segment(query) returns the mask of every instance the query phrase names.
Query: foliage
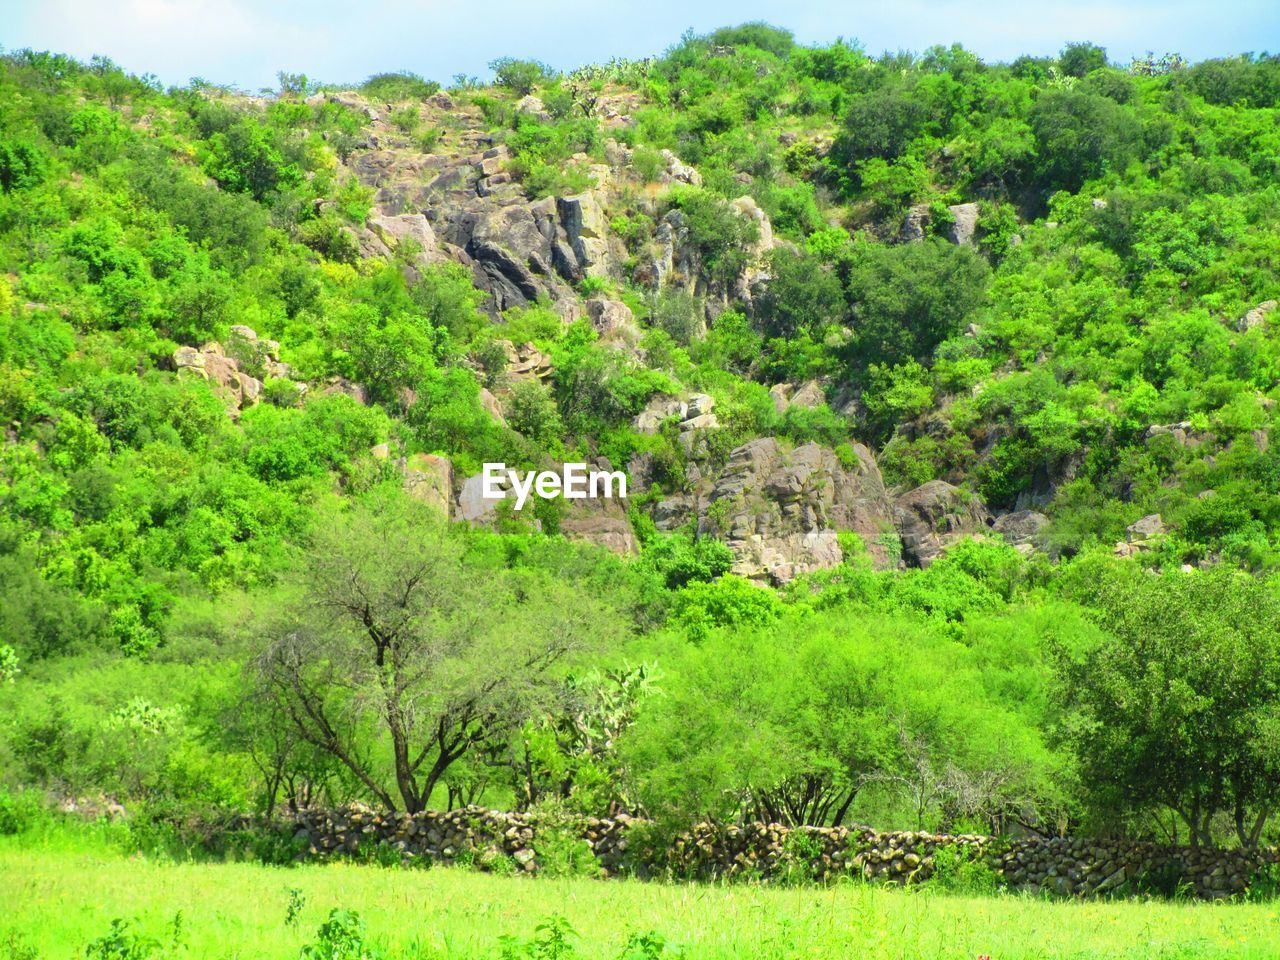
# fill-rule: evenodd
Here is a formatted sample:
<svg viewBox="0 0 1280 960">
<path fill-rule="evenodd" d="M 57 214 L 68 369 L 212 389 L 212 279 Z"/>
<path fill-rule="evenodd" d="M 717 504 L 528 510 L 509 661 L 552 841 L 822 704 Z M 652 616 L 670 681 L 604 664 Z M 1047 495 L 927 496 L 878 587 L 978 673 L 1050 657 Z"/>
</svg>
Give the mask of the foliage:
<svg viewBox="0 0 1280 960">
<path fill-rule="evenodd" d="M 522 96 L 530 94 L 537 85 L 555 76 L 555 71 L 547 65 L 537 60 L 525 60 L 509 57 L 501 57 L 490 62 L 489 67 L 494 73 L 496 82 L 499 86 L 508 88 L 518 95 Z"/>
<path fill-rule="evenodd" d="M 1273 693 L 1280 671 L 1270 639 L 1280 613 L 1272 587 L 1244 574 L 1221 568 L 1207 573 L 1168 572 L 1153 578 L 1110 570 L 1104 562 L 1080 569 L 1068 589 L 1087 592 L 1110 636 L 1094 649 L 1061 651 L 1068 702 L 1080 711 L 1066 729 L 1068 737 L 1089 741 L 1081 750 L 1085 777 L 1104 803 L 1130 810 L 1162 805 L 1179 813 L 1193 843 L 1213 844 L 1216 814 L 1229 813 L 1240 845 L 1257 845 L 1280 786 L 1269 745 L 1277 722 Z"/>
<path fill-rule="evenodd" d="M 313 556 L 302 574 L 302 602 L 267 630 L 272 640 L 258 662 L 258 679 L 265 697 L 282 705 L 301 738 L 333 757 L 387 807 L 414 812 L 423 809 L 452 765 L 471 751 L 499 743 L 554 693 L 555 666 L 575 649 L 590 645 L 605 618 L 595 604 L 549 579 L 490 571 L 481 583 L 477 570 L 461 564 L 462 546 L 443 529 L 437 513 L 394 494 L 378 490 L 367 504 L 354 504 L 316 533 Z M 381 766 L 364 757 L 355 733 L 372 727 L 386 738 L 395 786 L 382 779 Z"/>
<path fill-rule="evenodd" d="M 511 216 L 600 185 L 610 275 L 529 261 L 550 298 L 509 297 L 503 280 L 403 242 L 385 258 L 364 258 L 359 239 L 379 197 L 357 177 L 368 119 L 302 74 L 281 74 L 278 94 L 249 98 L 199 81 L 166 90 L 107 61 L 17 50 L 0 57 L 0 752 L 7 822 L 25 824 L 31 796 L 109 794 L 130 808 L 130 836 L 156 853 L 208 847 L 198 824 L 243 813 L 359 799 L 403 807 L 468 803 L 752 817 L 992 830 L 1027 829 L 1265 844 L 1274 841 L 1273 672 L 1266 644 L 1280 553 L 1280 454 L 1273 448 L 1280 352 L 1276 321 L 1280 62 L 1270 54 L 1187 61 L 1149 54 L 1118 70 L 1095 44 L 1071 43 L 1057 56 L 988 64 L 958 45 L 870 57 L 854 40 L 800 47 L 785 29 L 751 23 L 684 37 L 661 57 L 587 66 L 563 78 L 538 61 L 497 59 L 494 86 L 463 77 L 446 111 L 435 83 L 407 72 L 375 74 L 359 90 L 401 132 L 386 148 L 460 160 L 459 136 L 506 145 Z M 746 540 L 726 497 L 705 505 L 732 450 L 759 436 L 829 447 L 849 474 L 869 472 L 868 445 L 892 497 L 935 478 L 969 491 L 995 514 L 1029 508 L 1042 515 L 1029 558 L 994 541 L 958 542 L 926 569 L 900 569 L 901 537 L 823 507 L 801 525 L 836 532 L 845 561 L 774 590 L 733 576 Z M 562 537 L 583 527 L 562 502 L 447 531 L 411 498 L 451 499 L 487 460 L 526 469 L 603 458 L 632 475 L 626 518 L 640 555 L 623 559 Z M 229 404 L 226 389 L 173 359 L 212 340 L 263 386 L 258 403 Z M 672 421 L 642 433 L 639 413 L 699 392 L 714 396 L 719 428 L 682 433 Z M 583 317 L 590 296 L 625 301 L 638 326 L 600 335 Z M 296 850 L 276 835 L 225 841 L 225 850 L 287 863 Z M 536 379 L 510 370 L 504 341 L 534 344 L 551 362 Z M 978 206 L 972 242 L 949 243 L 962 202 Z M 344 581 L 375 591 L 368 624 L 354 614 Z M 1143 540 L 1127 528 L 1153 514 L 1165 531 Z M 399 666 L 375 653 L 395 623 Z M 772 492 L 764 510 L 792 519 L 789 495 Z M 480 403 L 482 385 L 500 400 L 505 425 Z M 515 109 L 533 91 L 546 113 Z M 414 487 L 424 461 L 440 474 Z"/>
</svg>

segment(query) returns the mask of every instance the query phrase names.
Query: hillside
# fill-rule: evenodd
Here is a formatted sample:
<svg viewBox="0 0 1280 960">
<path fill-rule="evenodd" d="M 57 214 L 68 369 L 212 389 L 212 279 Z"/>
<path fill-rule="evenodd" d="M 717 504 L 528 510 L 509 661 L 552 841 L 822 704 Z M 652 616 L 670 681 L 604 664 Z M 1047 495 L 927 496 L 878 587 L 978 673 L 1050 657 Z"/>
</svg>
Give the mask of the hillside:
<svg viewBox="0 0 1280 960">
<path fill-rule="evenodd" d="M 660 57 L 557 74 L 536 61 L 496 60 L 493 84 L 386 73 L 350 88 L 287 75 L 269 96 L 194 84 L 166 90 L 101 61 L 22 51 L 0 57 L 0 672 L 0 760 L 8 787 L 117 800 L 162 819 L 358 799 L 409 809 L 473 802 L 826 823 L 858 819 L 888 826 L 1091 832 L 1250 845 L 1269 838 L 1280 773 L 1272 752 L 1280 617 L 1280 453 L 1269 445 L 1280 389 L 1280 61 L 1270 56 L 1110 65 L 1099 47 L 1070 44 L 1059 57 L 988 65 L 958 46 L 875 58 L 851 42 L 802 48 L 784 30 L 752 24 L 683 39 Z M 577 461 L 628 475 L 627 500 L 534 499 L 523 511 L 481 495 L 484 462 L 530 471 Z"/>
</svg>

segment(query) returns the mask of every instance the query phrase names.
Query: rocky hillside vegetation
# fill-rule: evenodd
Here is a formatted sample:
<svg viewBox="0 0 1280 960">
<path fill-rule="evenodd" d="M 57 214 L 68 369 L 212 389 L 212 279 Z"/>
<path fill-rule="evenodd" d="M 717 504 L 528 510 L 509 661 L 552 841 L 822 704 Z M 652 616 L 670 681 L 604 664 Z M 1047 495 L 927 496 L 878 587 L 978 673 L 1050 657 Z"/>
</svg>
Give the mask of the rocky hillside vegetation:
<svg viewBox="0 0 1280 960">
<path fill-rule="evenodd" d="M 754 24 L 683 38 L 660 57 L 557 71 L 510 57 L 448 87 L 404 71 L 345 86 L 281 74 L 279 90 L 254 94 L 197 83 L 167 90 L 103 61 L 24 51 L 0 56 L 0 763 L 9 786 L 106 796 L 159 812 L 371 801 L 390 808 L 568 805 L 596 816 L 624 810 L 658 819 L 755 816 L 773 823 L 1086 834 L 1254 845 L 1269 837 L 1280 772 L 1268 743 L 1276 722 L 1280 451 L 1269 446 L 1280 383 L 1280 64 L 1273 56 L 1111 63 L 1096 45 L 1069 44 L 1058 57 L 989 65 L 959 46 L 875 57 L 851 41 L 804 48 L 782 29 Z M 481 464 L 500 461 L 517 470 L 553 470 L 570 461 L 627 474 L 628 499 L 485 499 Z"/>
</svg>

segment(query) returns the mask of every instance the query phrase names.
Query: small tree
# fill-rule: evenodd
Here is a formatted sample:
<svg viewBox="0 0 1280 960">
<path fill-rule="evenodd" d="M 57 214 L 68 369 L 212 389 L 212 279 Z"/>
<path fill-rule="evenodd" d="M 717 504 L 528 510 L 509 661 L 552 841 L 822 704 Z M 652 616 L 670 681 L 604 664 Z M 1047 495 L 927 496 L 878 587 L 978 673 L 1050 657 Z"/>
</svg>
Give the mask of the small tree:
<svg viewBox="0 0 1280 960">
<path fill-rule="evenodd" d="M 1089 42 L 1068 43 L 1059 56 L 1059 65 L 1064 75 L 1081 78 L 1096 70 L 1107 66 L 1107 54 L 1104 48 Z"/>
<path fill-rule="evenodd" d="M 497 84 L 510 89 L 520 96 L 529 95 L 537 85 L 556 76 L 556 71 L 548 65 L 536 60 L 523 60 L 510 57 L 501 57 L 490 62 L 489 67 L 494 72 Z"/>
<path fill-rule="evenodd" d="M 383 492 L 337 516 L 316 537 L 301 583 L 301 598 L 276 621 L 258 665 L 258 678 L 302 739 L 333 756 L 386 808 L 422 811 L 451 766 L 477 747 L 503 741 L 548 704 L 560 688 L 556 666 L 612 621 L 595 601 L 578 595 L 567 585 L 528 573 L 481 569 L 464 560 L 462 546 L 432 509 L 393 493 Z"/>
</svg>

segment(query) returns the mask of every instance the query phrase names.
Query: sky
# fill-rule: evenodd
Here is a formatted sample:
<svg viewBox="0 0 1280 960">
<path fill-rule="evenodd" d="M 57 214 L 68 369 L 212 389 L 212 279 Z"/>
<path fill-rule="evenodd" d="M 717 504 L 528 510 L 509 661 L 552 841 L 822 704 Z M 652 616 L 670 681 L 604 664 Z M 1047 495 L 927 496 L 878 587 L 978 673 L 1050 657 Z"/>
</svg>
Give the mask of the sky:
<svg viewBox="0 0 1280 960">
<path fill-rule="evenodd" d="M 658 55 L 689 29 L 703 33 L 719 26 L 761 20 L 791 29 L 801 43 L 829 42 L 838 37 L 857 39 L 871 53 L 959 42 L 987 61 L 1009 60 L 1020 54 L 1052 55 L 1068 41 L 1088 40 L 1105 46 L 1114 62 L 1147 52 L 1178 52 L 1193 60 L 1246 52 L 1280 51 L 1280 0 L 989 0 L 983 3 L 954 0 L 731 0 L 446 0 L 21 0 L 0 0 L 0 48 L 51 50 L 86 59 L 95 54 L 106 55 L 131 72 L 155 74 L 164 84 L 183 84 L 194 77 L 251 91 L 274 86 L 280 70 L 334 83 L 360 81 L 377 72 L 409 70 L 446 83 L 458 74 L 488 78 L 487 62 L 504 55 L 540 59 L 562 70 L 610 58 Z"/>
</svg>

